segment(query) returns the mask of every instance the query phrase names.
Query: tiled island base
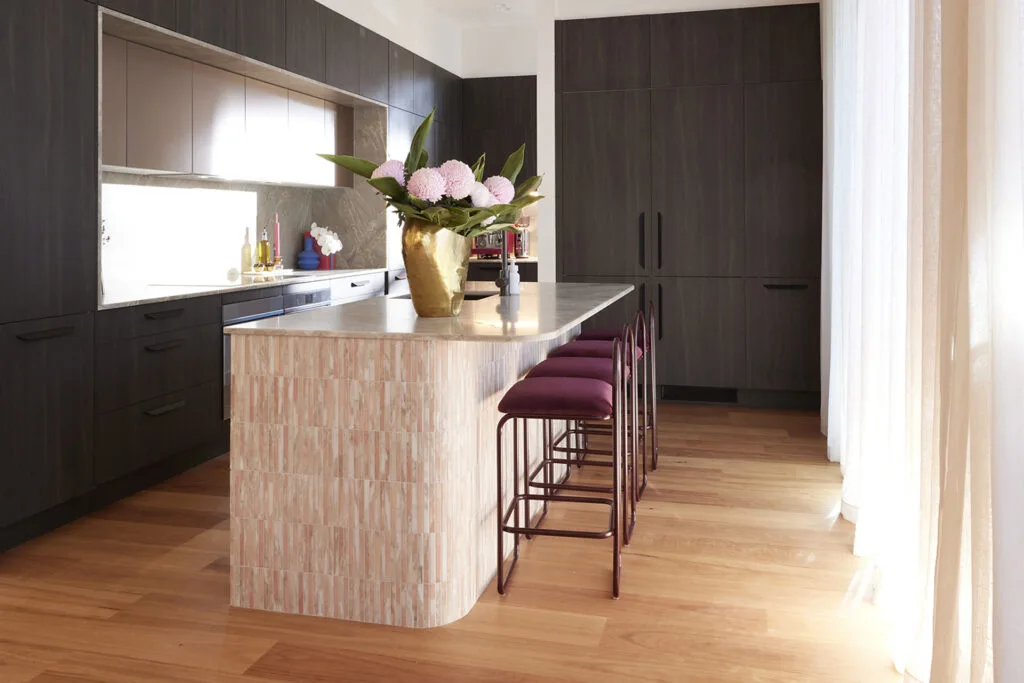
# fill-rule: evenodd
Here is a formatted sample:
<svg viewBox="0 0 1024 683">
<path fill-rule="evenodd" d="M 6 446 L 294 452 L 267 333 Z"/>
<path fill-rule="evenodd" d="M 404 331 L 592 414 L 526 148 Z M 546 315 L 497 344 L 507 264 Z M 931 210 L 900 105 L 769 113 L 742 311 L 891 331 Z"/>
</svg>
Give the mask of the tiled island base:
<svg viewBox="0 0 1024 683">
<path fill-rule="evenodd" d="M 579 329 L 577 325 L 545 340 L 460 341 L 407 338 L 342 338 L 322 336 L 233 335 L 231 457 L 231 604 L 235 606 L 410 627 L 432 627 L 450 623 L 467 614 L 496 572 L 496 529 L 495 430 L 499 417 L 497 406 L 504 390 Z M 540 456 L 540 432 L 533 429 L 530 455 Z"/>
</svg>

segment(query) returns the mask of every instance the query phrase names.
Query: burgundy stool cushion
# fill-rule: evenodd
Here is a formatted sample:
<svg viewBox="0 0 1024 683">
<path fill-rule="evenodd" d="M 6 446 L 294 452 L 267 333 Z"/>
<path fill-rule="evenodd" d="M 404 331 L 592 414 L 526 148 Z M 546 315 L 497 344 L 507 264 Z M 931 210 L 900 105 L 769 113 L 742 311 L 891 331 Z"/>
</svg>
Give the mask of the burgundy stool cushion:
<svg viewBox="0 0 1024 683">
<path fill-rule="evenodd" d="M 614 379 L 613 365 L 610 358 L 586 357 L 574 357 L 567 356 L 550 358 L 537 365 L 528 373 L 528 377 L 582 377 L 602 380 L 612 385 Z"/>
<path fill-rule="evenodd" d="M 596 329 L 583 331 L 578 335 L 577 340 L 609 340 L 622 339 L 623 332 L 621 328 L 617 329 L 610 328 L 606 329 Z"/>
<path fill-rule="evenodd" d="M 498 406 L 499 411 L 506 414 L 559 418 L 568 417 L 605 418 L 612 415 L 612 386 L 599 379 L 571 377 L 528 377 L 514 384 L 504 395 Z"/>
<path fill-rule="evenodd" d="M 563 345 L 549 352 L 549 357 L 590 357 L 605 358 L 612 359 L 614 340 L 578 340 Z M 639 347 L 635 347 L 636 358 L 639 359 L 642 355 L 642 351 Z"/>
</svg>

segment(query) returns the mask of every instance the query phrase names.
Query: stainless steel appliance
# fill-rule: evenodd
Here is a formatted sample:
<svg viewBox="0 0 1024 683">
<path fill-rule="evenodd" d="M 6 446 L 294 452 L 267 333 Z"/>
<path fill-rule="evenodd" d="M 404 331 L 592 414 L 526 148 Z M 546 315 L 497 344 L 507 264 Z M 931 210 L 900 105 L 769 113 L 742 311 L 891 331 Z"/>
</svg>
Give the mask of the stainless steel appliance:
<svg viewBox="0 0 1024 683">
<path fill-rule="evenodd" d="M 247 322 L 283 315 L 285 312 L 283 295 L 274 296 L 233 303 L 222 306 L 222 323 L 224 327 Z M 231 356 L 230 335 L 224 333 L 223 338 L 223 419 L 228 420 L 231 415 Z"/>
</svg>

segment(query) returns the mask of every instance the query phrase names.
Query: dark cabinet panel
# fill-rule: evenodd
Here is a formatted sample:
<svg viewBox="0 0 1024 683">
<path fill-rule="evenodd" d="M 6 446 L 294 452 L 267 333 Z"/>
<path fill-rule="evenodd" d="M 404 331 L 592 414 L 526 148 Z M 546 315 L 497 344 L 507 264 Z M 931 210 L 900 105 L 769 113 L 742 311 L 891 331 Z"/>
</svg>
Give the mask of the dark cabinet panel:
<svg viewBox="0 0 1024 683">
<path fill-rule="evenodd" d="M 326 53 L 325 39 L 326 35 L 323 15 L 330 11 L 314 0 L 287 0 L 286 33 L 286 66 L 287 70 L 321 82 L 325 81 Z"/>
<path fill-rule="evenodd" d="M 101 311 L 97 314 L 96 327 L 96 341 L 100 343 L 149 335 L 221 322 L 220 296 L 207 296 L 196 298 L 172 301 Z"/>
<path fill-rule="evenodd" d="M 359 85 L 358 94 L 377 101 L 385 103 L 389 102 L 389 63 L 390 43 L 383 37 L 363 27 L 359 27 Z"/>
<path fill-rule="evenodd" d="M 499 173 L 507 157 L 523 143 L 527 145 L 523 168 L 518 179 L 524 179 L 536 175 L 537 163 L 536 137 L 537 127 L 537 89 L 535 76 L 508 77 L 467 79 L 463 81 L 462 92 L 463 111 L 462 146 L 468 163 L 472 163 L 481 154 L 487 153 L 486 176 Z"/>
<path fill-rule="evenodd" d="M 820 288 L 818 280 L 748 279 L 746 288 L 747 388 L 786 391 L 820 391 Z"/>
<path fill-rule="evenodd" d="M 204 326 L 104 344 L 96 348 L 96 394 L 97 412 L 103 413 L 161 395 L 211 381 L 215 381 L 220 377 L 223 335 L 219 324 Z"/>
<path fill-rule="evenodd" d="M 745 134 L 746 274 L 750 276 L 816 277 L 820 275 L 822 183 L 822 94 L 820 82 L 801 82 L 754 84 L 745 86 Z"/>
<path fill-rule="evenodd" d="M 120 410 L 99 416 L 96 421 L 96 444 L 95 473 L 96 483 L 101 484 L 160 461 L 175 454 L 204 443 L 216 437 L 221 425 L 221 382 L 217 381 L 198 386 L 184 391 L 166 395 Z"/>
<path fill-rule="evenodd" d="M 231 51 L 237 51 L 238 0 L 177 0 L 177 28 L 178 32 Z"/>
<path fill-rule="evenodd" d="M 0 299 L 0 322 L 41 318 L 95 310 L 96 302 L 98 146 L 97 28 L 96 5 L 58 0 L 0 3 L 0 25 L 8 29 L 0 43 L 0 60 L 9 67 L 0 70 L 0 127 L 4 132 L 4 150 L 0 157 L 0 233 L 8 258 L 0 274 L 0 290 L 8 294 Z"/>
<path fill-rule="evenodd" d="M 416 57 L 412 52 L 394 43 L 390 43 L 389 56 L 389 102 L 391 106 L 399 108 L 407 112 L 415 112 L 417 106 Z"/>
<path fill-rule="evenodd" d="M 238 50 L 241 54 L 265 63 L 282 68 L 287 68 L 287 19 L 288 15 L 287 0 L 243 0 L 238 3 Z"/>
<path fill-rule="evenodd" d="M 437 102 L 441 93 L 439 82 L 440 69 L 434 64 L 418 55 L 414 55 L 414 66 L 415 98 L 413 112 L 425 117 L 437 107 Z M 442 120 L 439 112 L 435 114 L 435 119 Z"/>
<path fill-rule="evenodd" d="M 91 313 L 0 326 L 0 356 L 3 360 L 3 377 L 0 383 L 0 441 L 3 445 L 3 455 L 0 459 L 0 528 L 71 499 L 88 491 L 93 486 L 93 381 L 92 322 Z"/>
<path fill-rule="evenodd" d="M 501 268 L 501 260 L 471 260 L 469 265 L 468 280 L 476 282 L 494 282 L 497 278 Z M 521 282 L 538 282 L 538 268 L 536 262 L 529 262 L 517 261 Z"/>
<path fill-rule="evenodd" d="M 655 15 L 651 17 L 651 78 L 653 87 L 731 84 L 742 82 L 743 49 L 741 10 L 723 10 Z"/>
<path fill-rule="evenodd" d="M 172 30 L 176 29 L 176 13 L 175 0 L 98 0 L 98 4 L 113 10 Z"/>
<path fill-rule="evenodd" d="M 643 305 L 645 311 L 652 297 L 656 293 L 652 288 L 652 280 L 648 278 L 579 276 L 570 277 L 566 276 L 562 281 L 570 282 L 608 284 L 631 284 L 635 287 L 631 292 L 584 322 L 583 330 L 610 329 L 617 329 L 633 322 L 636 315 Z"/>
<path fill-rule="evenodd" d="M 819 7 L 817 3 L 759 8 L 743 10 L 744 78 L 747 82 L 810 80 L 821 80 L 820 61 L 821 53 Z"/>
<path fill-rule="evenodd" d="M 360 27 L 354 22 L 342 15 L 324 8 L 322 13 L 324 18 L 326 38 L 325 50 L 326 54 L 325 83 L 349 92 L 360 93 Z"/>
<path fill-rule="evenodd" d="M 746 378 L 746 348 L 744 280 L 739 278 L 663 278 L 656 278 L 653 295 L 658 317 L 657 330 L 659 347 L 658 384 L 698 387 L 738 388 L 744 385 Z"/>
<path fill-rule="evenodd" d="M 652 92 L 652 182 L 653 201 L 652 256 L 655 272 L 662 275 L 694 275 L 743 276 L 744 205 L 743 170 L 743 85 L 657 89 Z"/>
<path fill-rule="evenodd" d="M 562 33 L 559 39 L 561 50 L 557 67 L 561 70 L 560 78 L 563 92 L 647 88 L 651 85 L 650 17 L 646 16 L 619 17 L 563 21 L 557 23 L 556 29 Z"/>
<path fill-rule="evenodd" d="M 560 202 L 563 206 L 559 222 L 559 253 L 563 274 L 608 276 L 646 274 L 650 266 L 648 245 L 652 218 L 650 210 L 651 137 L 650 128 L 650 91 L 614 91 L 564 94 L 561 143 Z"/>
</svg>

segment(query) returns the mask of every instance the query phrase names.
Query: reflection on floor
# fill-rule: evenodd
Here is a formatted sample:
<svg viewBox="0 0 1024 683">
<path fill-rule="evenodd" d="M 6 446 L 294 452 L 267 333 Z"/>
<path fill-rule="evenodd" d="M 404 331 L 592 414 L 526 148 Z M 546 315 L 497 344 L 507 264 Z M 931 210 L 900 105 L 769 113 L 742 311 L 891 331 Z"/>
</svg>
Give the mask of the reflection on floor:
<svg viewBox="0 0 1024 683">
<path fill-rule="evenodd" d="M 622 599 L 609 600 L 610 542 L 543 538 L 527 543 L 508 596 L 500 600 L 491 586 L 468 617 L 446 628 L 405 630 L 228 608 L 228 462 L 224 457 L 0 556 L 0 681 L 152 682 L 369 681 L 725 681 L 865 683 L 899 680 L 890 665 L 883 631 L 874 608 L 850 597 L 863 564 L 851 555 L 853 527 L 833 517 L 840 490 L 839 467 L 826 462 L 816 414 L 665 405 L 662 411 L 661 463 L 642 502 L 633 545 L 625 551 Z M 597 514 L 555 506 L 551 521 Z M 593 467 L 583 469 L 583 477 L 607 474 Z"/>
</svg>

